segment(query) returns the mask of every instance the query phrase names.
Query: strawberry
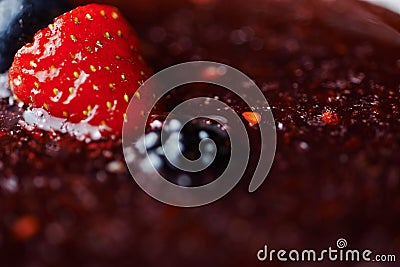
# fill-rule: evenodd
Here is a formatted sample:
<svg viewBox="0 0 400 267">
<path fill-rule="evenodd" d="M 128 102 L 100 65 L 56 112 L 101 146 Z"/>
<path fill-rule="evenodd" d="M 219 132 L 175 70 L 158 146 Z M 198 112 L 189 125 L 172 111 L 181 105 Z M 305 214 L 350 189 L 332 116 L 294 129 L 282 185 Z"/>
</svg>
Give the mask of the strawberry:
<svg viewBox="0 0 400 267">
<path fill-rule="evenodd" d="M 91 4 L 79 7 L 56 18 L 53 24 L 35 34 L 33 43 L 27 45 L 18 51 L 9 73 L 10 84 L 16 98 L 33 108 L 43 108 L 53 117 L 62 118 L 69 123 L 87 123 L 102 130 L 103 135 L 120 136 L 123 123 L 127 118 L 125 113 L 129 102 L 135 95 L 137 89 L 150 73 L 138 50 L 139 43 L 132 28 L 115 7 L 96 4 Z"/>
</svg>

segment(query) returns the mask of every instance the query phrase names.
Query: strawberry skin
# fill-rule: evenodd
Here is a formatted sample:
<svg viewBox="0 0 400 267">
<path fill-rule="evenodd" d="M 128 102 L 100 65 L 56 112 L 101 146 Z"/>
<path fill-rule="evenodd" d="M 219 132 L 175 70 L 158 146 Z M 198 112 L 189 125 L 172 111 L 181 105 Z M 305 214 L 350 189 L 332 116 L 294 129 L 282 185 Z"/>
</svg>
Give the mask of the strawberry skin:
<svg viewBox="0 0 400 267">
<path fill-rule="evenodd" d="M 52 116 L 62 118 L 71 123 L 79 123 L 83 122 L 106 129 L 106 133 L 117 136 L 121 134 L 123 122 L 127 119 L 125 113 L 130 99 L 135 96 L 141 98 L 134 93 L 140 85 L 149 76 L 150 72 L 138 51 L 139 43 L 133 30 L 129 24 L 115 7 L 96 4 L 91 4 L 86 6 L 79 7 L 56 18 L 53 24 L 37 33 L 34 37 L 34 42 L 27 45 L 18 51 L 9 72 L 10 85 L 16 98 L 33 108 L 43 108 Z"/>
</svg>

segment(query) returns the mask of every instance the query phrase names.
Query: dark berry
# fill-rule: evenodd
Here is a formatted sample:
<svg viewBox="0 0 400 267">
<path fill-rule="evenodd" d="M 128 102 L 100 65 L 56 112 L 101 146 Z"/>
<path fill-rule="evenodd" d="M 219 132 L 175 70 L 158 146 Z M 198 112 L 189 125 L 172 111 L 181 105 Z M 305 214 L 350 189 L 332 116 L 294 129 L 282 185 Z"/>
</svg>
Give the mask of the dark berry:
<svg viewBox="0 0 400 267">
<path fill-rule="evenodd" d="M 218 178 L 226 168 L 229 162 L 231 153 L 231 149 L 228 135 L 223 125 L 213 120 L 205 118 L 197 118 L 185 124 L 180 132 L 178 128 L 182 127 L 181 120 L 175 119 L 165 122 L 163 117 L 153 117 L 150 122 L 146 136 L 145 142 L 138 142 L 138 144 L 145 144 L 145 150 L 140 148 L 136 150 L 138 163 L 143 172 L 147 172 L 147 160 L 145 154 L 146 150 L 150 160 L 159 173 L 166 179 L 175 184 L 188 187 L 199 186 L 207 184 Z M 164 151 L 168 151 L 169 155 L 173 158 L 181 151 L 184 157 L 189 160 L 193 161 L 201 158 L 204 164 L 205 169 L 198 172 L 188 172 L 174 166 L 167 158 Z M 166 140 L 163 148 L 161 144 L 161 132 L 163 128 L 166 134 Z M 214 142 L 216 150 L 215 159 L 213 156 L 211 142 Z M 199 146 L 202 141 L 204 147 L 203 154 L 200 153 Z M 179 145 L 175 146 L 173 141 L 179 139 Z"/>
<path fill-rule="evenodd" d="M 18 49 L 27 43 L 32 41 L 34 33 L 52 23 L 54 18 L 70 9 L 70 5 L 67 1 L 61 0 L 53 1 L 55 0 L 0 0 L 0 72 L 3 73 L 9 68 Z"/>
</svg>

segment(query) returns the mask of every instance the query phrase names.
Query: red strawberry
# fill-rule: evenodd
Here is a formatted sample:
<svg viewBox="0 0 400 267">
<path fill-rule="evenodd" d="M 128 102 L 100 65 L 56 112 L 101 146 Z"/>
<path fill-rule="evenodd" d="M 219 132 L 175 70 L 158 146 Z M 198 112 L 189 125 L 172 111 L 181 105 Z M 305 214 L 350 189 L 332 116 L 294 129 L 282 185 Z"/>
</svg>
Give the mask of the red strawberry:
<svg viewBox="0 0 400 267">
<path fill-rule="evenodd" d="M 120 135 L 128 103 L 141 83 L 147 78 L 150 73 L 138 51 L 138 41 L 133 30 L 117 9 L 106 5 L 91 4 L 86 6 L 79 7 L 58 17 L 49 27 L 38 32 L 34 37 L 34 42 L 23 47 L 17 54 L 9 73 L 10 83 L 16 98 L 34 108 L 43 108 L 54 117 L 63 118 L 70 123 L 86 122 L 93 126 L 97 126 L 113 135 Z"/>
</svg>

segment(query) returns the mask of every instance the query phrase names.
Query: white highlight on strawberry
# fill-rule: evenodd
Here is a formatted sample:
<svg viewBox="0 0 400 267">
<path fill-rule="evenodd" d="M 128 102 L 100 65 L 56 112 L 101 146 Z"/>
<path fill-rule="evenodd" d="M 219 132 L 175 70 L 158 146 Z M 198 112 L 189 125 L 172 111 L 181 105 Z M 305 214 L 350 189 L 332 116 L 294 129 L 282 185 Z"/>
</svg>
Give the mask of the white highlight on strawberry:
<svg viewBox="0 0 400 267">
<path fill-rule="evenodd" d="M 57 95 L 53 97 L 49 98 L 54 102 L 59 102 L 63 94 L 62 90 L 61 92 L 60 90 Z"/>
<path fill-rule="evenodd" d="M 74 83 L 74 87 L 77 89 L 86 82 L 87 79 L 90 75 L 86 73 L 83 71 L 81 71 L 78 78 L 77 79 Z"/>
<path fill-rule="evenodd" d="M 47 131 L 55 131 L 59 132 L 63 134 L 69 134 L 75 137 L 79 140 L 88 142 L 93 141 L 100 140 L 102 137 L 101 131 L 102 132 L 111 130 L 106 126 L 94 126 L 87 123 L 90 121 L 90 117 L 84 121 L 77 123 L 73 123 L 69 122 L 65 119 L 59 118 L 52 116 L 45 110 L 41 108 L 34 108 L 26 110 L 23 114 L 23 120 L 18 123 L 26 129 L 31 131 L 37 128 Z"/>
<path fill-rule="evenodd" d="M 61 36 L 61 31 L 57 31 L 56 28 L 56 23 L 55 25 L 52 32 L 53 34 L 53 36 L 49 38 L 49 40 L 47 44 L 45 46 L 45 50 L 42 57 L 39 58 L 42 59 L 52 56 L 54 56 L 58 47 L 59 47 L 62 45 Z M 57 27 L 58 29 L 58 24 Z"/>
<path fill-rule="evenodd" d="M 80 86 L 84 84 L 85 83 L 87 79 L 90 75 L 86 73 L 83 71 L 81 71 L 78 78 L 74 81 L 74 87 L 71 94 L 68 96 L 67 100 L 64 101 L 63 104 L 70 104 L 71 101 L 76 98 L 78 90 L 79 90 Z"/>
<path fill-rule="evenodd" d="M 46 81 L 48 79 L 52 80 L 60 75 L 60 68 L 51 68 L 50 70 L 40 71 L 37 72 L 36 75 L 35 75 L 39 82 L 42 83 Z"/>
</svg>

